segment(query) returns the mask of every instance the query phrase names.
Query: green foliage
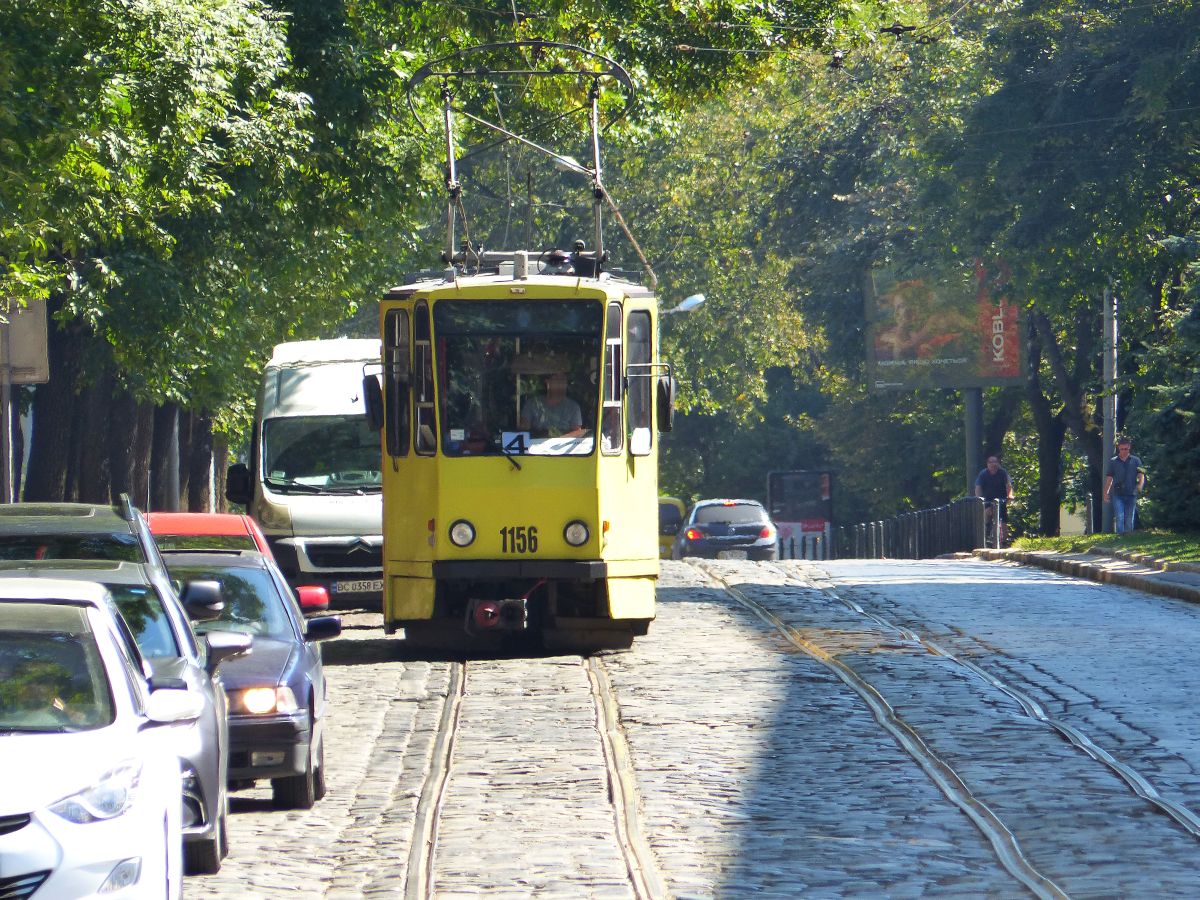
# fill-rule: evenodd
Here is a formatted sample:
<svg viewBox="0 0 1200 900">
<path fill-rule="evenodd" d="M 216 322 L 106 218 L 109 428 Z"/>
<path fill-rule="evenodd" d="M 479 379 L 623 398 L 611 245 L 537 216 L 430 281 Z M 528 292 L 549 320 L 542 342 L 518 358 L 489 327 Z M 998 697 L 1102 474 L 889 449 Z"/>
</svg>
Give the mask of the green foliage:
<svg viewBox="0 0 1200 900">
<path fill-rule="evenodd" d="M 1161 529 L 1137 530 L 1130 534 L 1096 534 L 1043 538 L 1025 537 L 1014 541 L 1013 547 L 1023 550 L 1045 550 L 1063 553 L 1079 553 L 1094 548 L 1100 551 L 1111 550 L 1142 554 L 1154 559 L 1180 563 L 1200 563 L 1200 531 L 1173 532 Z"/>
</svg>

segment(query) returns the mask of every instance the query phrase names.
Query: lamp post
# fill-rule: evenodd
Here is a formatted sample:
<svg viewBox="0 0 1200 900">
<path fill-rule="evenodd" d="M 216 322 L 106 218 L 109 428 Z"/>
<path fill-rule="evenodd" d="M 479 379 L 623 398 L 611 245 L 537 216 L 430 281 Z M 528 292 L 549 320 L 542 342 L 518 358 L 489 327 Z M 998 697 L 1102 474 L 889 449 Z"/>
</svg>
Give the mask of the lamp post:
<svg viewBox="0 0 1200 900">
<path fill-rule="evenodd" d="M 688 296 L 675 307 L 660 311 L 660 316 L 665 316 L 674 314 L 691 312 L 705 302 L 705 296 L 702 292 Z"/>
</svg>

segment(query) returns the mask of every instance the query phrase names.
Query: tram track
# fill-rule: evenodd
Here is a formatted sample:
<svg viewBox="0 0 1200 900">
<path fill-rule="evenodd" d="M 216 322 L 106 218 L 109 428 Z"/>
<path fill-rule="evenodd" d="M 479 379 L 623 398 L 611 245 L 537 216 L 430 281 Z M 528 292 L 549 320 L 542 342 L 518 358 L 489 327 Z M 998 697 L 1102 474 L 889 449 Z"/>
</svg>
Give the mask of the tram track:
<svg viewBox="0 0 1200 900">
<path fill-rule="evenodd" d="M 466 663 L 455 662 L 451 664 L 449 683 L 428 768 L 417 804 L 405 878 L 404 891 L 405 900 L 425 900 L 434 896 L 434 864 L 436 856 L 439 816 L 449 782 L 454 752 L 458 736 L 461 707 L 466 688 Z"/>
<path fill-rule="evenodd" d="M 914 728 L 901 717 L 878 689 L 852 667 L 812 641 L 741 589 L 705 567 L 690 563 L 714 586 L 724 591 L 741 606 L 772 627 L 792 645 L 829 670 L 862 699 L 877 722 L 916 763 L 944 796 L 967 816 L 990 843 L 1000 863 L 1009 874 L 1039 898 L 1063 900 L 1069 896 L 1055 881 L 1041 871 L 1029 860 L 1016 837 L 991 807 L 975 795 L 953 766 L 934 751 Z"/>
<path fill-rule="evenodd" d="M 1094 761 L 1106 767 L 1125 783 L 1135 795 L 1174 820 L 1194 837 L 1200 840 L 1200 816 L 1190 809 L 1163 796 L 1150 781 L 1133 768 L 1119 760 L 1077 728 L 1050 715 L 1040 703 L 1013 685 L 919 633 L 890 621 L 826 587 L 817 587 L 850 610 L 935 655 L 943 658 L 965 669 L 1017 703 L 1028 717 L 1047 726 Z M 786 577 L 791 577 L 783 570 L 775 569 Z"/>
<path fill-rule="evenodd" d="M 486 751 L 470 733 L 479 723 L 471 718 L 470 686 L 485 681 L 500 694 L 494 699 L 504 706 L 506 691 L 516 697 L 522 694 L 522 683 L 504 684 L 484 661 L 451 662 L 447 686 L 414 814 L 403 887 L 405 900 L 428 900 L 438 895 L 437 874 L 440 841 L 444 817 L 464 814 L 455 806 L 463 797 L 454 798 L 456 772 L 475 776 L 487 768 Z M 602 756 L 604 791 L 598 794 L 607 803 L 614 851 L 622 861 L 632 896 L 640 900 L 657 900 L 670 896 L 664 878 L 660 872 L 642 820 L 636 777 L 621 722 L 617 696 L 601 659 L 594 657 L 580 659 L 579 670 L 586 687 L 579 683 L 578 694 L 591 696 L 591 724 L 596 733 L 595 758 L 598 768 Z M 509 784 L 500 794 L 516 807 L 534 801 L 539 785 L 537 768 L 532 764 L 524 787 L 514 792 Z M 538 709 L 540 718 L 555 721 L 555 708 Z M 530 671 L 537 677 L 539 660 L 530 661 Z M 489 814 L 503 819 L 504 811 L 491 807 Z M 523 813 L 514 810 L 507 815 L 518 819 Z M 569 872 L 561 876 L 564 881 L 576 876 Z M 564 734 L 563 747 L 572 745 Z M 566 732 L 570 725 L 556 725 Z"/>
</svg>

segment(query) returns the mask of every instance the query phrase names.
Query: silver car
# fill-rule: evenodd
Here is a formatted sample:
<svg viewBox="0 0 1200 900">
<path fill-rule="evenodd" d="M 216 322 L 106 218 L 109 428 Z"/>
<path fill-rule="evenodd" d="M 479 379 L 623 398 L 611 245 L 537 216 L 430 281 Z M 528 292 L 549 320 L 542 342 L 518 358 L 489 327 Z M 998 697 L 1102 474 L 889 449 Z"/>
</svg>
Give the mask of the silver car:
<svg viewBox="0 0 1200 900">
<path fill-rule="evenodd" d="M 217 873 L 228 850 L 228 700 L 215 672 L 221 661 L 248 651 L 251 643 L 245 635 L 231 632 L 211 632 L 198 642 L 188 619 L 209 620 L 220 613 L 220 593 L 218 585 L 198 583 L 184 587 L 182 602 L 169 581 L 149 566 L 128 561 L 53 559 L 0 562 L 0 577 L 49 578 L 99 583 L 109 591 L 129 630 L 128 636 L 152 668 L 152 688 L 185 688 L 203 698 L 203 710 L 199 719 L 171 726 L 183 769 L 183 810 L 184 868 L 190 874 Z"/>
</svg>

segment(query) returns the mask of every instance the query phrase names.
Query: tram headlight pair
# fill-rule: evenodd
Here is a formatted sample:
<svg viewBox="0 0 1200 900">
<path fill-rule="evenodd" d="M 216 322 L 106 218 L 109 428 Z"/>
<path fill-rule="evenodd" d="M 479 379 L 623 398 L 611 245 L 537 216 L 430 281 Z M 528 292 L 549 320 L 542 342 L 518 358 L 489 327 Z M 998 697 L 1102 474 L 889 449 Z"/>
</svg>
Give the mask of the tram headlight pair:
<svg viewBox="0 0 1200 900">
<path fill-rule="evenodd" d="M 449 537 L 451 542 L 458 547 L 468 547 L 475 541 L 476 531 L 473 525 L 468 520 L 460 519 L 452 523 L 449 529 Z M 573 547 L 580 547 L 586 544 L 590 539 L 590 531 L 586 523 L 581 520 L 573 520 L 566 525 L 563 532 L 563 537 L 567 544 Z"/>
</svg>

